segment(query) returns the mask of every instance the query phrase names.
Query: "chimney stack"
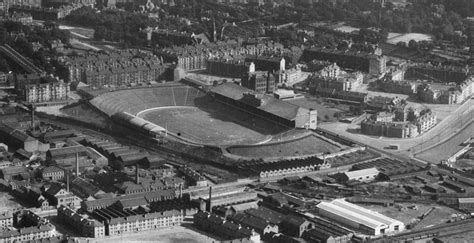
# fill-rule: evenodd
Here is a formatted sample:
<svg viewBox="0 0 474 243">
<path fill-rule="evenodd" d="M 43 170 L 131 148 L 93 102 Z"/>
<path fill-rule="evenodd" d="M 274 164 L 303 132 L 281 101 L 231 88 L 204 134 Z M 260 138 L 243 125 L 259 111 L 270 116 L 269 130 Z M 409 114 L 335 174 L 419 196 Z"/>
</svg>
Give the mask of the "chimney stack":
<svg viewBox="0 0 474 243">
<path fill-rule="evenodd" d="M 140 183 L 139 176 L 139 166 L 137 162 L 136 167 L 136 184 L 139 184 Z"/>
<path fill-rule="evenodd" d="M 79 177 L 79 153 L 76 153 L 76 177 Z"/>
<path fill-rule="evenodd" d="M 209 197 L 208 206 L 209 208 L 208 210 L 211 214 L 212 212 L 212 186 L 210 186 L 209 189 Z"/>
<path fill-rule="evenodd" d="M 34 110 L 35 108 L 33 104 L 31 107 L 31 123 L 33 132 L 35 132 L 35 123 Z"/>
<path fill-rule="evenodd" d="M 183 192 L 182 188 L 182 184 L 180 184 L 179 187 L 179 198 L 182 198 L 182 192 Z"/>
<path fill-rule="evenodd" d="M 68 193 L 70 189 L 69 180 L 69 171 L 67 171 L 66 174 L 66 179 L 67 191 Z"/>
</svg>

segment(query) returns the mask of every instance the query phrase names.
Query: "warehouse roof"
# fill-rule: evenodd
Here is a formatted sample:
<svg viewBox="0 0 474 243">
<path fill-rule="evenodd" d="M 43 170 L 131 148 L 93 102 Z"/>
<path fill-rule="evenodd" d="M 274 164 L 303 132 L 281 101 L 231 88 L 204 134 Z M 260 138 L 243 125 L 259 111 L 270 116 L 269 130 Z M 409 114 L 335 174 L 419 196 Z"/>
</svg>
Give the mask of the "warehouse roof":
<svg viewBox="0 0 474 243">
<path fill-rule="evenodd" d="M 352 171 L 347 172 L 343 173 L 347 176 L 349 180 L 351 179 L 355 179 L 361 177 L 363 177 L 371 175 L 378 175 L 379 173 L 378 169 L 374 168 L 367 168 L 369 169 L 364 169 Z"/>
<path fill-rule="evenodd" d="M 378 213 L 345 201 L 344 199 L 337 199 L 330 202 L 322 202 L 316 206 L 319 207 L 317 208 L 327 211 L 345 218 L 349 220 L 374 229 L 379 228 L 384 228 L 394 224 L 403 224 L 402 222 L 393 219 Z"/>
<path fill-rule="evenodd" d="M 87 148 L 81 145 L 75 145 L 77 146 L 73 146 L 65 147 L 61 148 L 51 149 L 48 151 L 52 158 L 53 157 L 69 155 L 74 155 L 77 153 L 87 153 Z"/>
<path fill-rule="evenodd" d="M 461 203 L 474 203 L 474 198 L 458 198 L 458 202 Z"/>
</svg>

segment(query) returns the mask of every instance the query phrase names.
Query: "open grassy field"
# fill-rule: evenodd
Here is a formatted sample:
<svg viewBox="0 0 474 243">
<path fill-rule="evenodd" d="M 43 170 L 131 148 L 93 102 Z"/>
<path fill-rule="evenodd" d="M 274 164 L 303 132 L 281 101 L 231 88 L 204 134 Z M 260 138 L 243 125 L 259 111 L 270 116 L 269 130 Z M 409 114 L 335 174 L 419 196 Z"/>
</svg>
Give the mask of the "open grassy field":
<svg viewBox="0 0 474 243">
<path fill-rule="evenodd" d="M 432 41 L 433 37 L 429 35 L 420 33 L 407 33 L 403 34 L 397 33 L 390 33 L 388 37 L 387 43 L 394 44 L 396 44 L 400 42 L 404 42 L 408 44 L 408 43 L 410 40 L 421 41 Z"/>
<path fill-rule="evenodd" d="M 285 142 L 277 144 L 270 144 L 255 146 L 244 146 L 240 147 L 238 146 L 229 148 L 228 151 L 232 154 L 245 157 L 263 158 L 264 157 L 283 157 L 298 156 L 315 154 L 320 153 L 330 153 L 335 152 L 340 150 L 341 148 L 337 146 L 327 142 L 315 136 L 311 135 L 303 138 L 292 141 Z"/>
<path fill-rule="evenodd" d="M 246 121 L 240 119 L 229 114 L 219 113 L 219 114 L 207 112 L 195 107 L 185 107 L 183 108 L 165 108 L 148 111 L 140 114 L 141 117 L 154 123 L 167 128 L 170 132 L 187 139 L 200 143 L 207 144 L 226 145 L 248 143 L 257 143 L 265 140 L 269 138 L 267 135 L 257 131 L 252 126 L 258 126 L 258 122 L 253 119 Z"/>
</svg>

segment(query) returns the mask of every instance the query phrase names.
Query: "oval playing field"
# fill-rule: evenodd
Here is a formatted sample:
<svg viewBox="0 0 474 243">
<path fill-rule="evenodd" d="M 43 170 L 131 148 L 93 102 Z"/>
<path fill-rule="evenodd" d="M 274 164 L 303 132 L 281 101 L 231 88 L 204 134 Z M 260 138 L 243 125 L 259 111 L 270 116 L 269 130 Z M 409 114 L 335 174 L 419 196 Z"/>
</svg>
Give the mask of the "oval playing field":
<svg viewBox="0 0 474 243">
<path fill-rule="evenodd" d="M 278 126 L 266 120 L 258 118 L 239 110 L 235 110 L 216 102 L 202 91 L 193 87 L 181 85 L 174 85 L 167 87 L 155 87 L 151 88 L 122 90 L 103 94 L 91 100 L 91 104 L 110 116 L 117 112 L 127 112 L 145 119 L 167 129 L 170 135 L 188 142 L 199 144 L 218 146 L 223 146 L 243 144 L 260 144 L 270 140 L 273 135 L 290 129 Z"/>
</svg>

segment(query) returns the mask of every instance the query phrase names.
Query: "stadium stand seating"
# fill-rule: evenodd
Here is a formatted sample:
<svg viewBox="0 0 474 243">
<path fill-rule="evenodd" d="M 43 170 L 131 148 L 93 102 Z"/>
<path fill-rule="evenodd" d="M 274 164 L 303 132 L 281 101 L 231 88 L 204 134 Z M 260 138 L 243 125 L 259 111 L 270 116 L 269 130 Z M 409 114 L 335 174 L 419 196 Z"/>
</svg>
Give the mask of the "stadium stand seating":
<svg viewBox="0 0 474 243">
<path fill-rule="evenodd" d="M 105 93 L 92 99 L 90 103 L 108 115 L 111 115 L 117 112 L 128 112 L 132 114 L 136 114 L 141 111 L 152 108 L 170 106 L 195 106 L 194 100 L 205 95 L 204 93 L 194 87 L 186 86 L 176 86 L 172 87 L 162 87 L 122 90 L 113 92 Z"/>
</svg>

